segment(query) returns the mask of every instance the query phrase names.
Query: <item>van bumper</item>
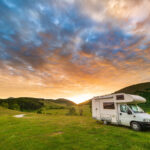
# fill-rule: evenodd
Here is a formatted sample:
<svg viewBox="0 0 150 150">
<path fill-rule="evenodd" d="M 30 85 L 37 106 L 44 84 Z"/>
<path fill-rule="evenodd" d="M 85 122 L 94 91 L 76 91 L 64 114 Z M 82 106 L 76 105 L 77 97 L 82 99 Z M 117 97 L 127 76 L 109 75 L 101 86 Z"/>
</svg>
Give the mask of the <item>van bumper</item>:
<svg viewBox="0 0 150 150">
<path fill-rule="evenodd" d="M 146 128 L 150 128 L 150 122 L 139 122 L 142 127 Z"/>
</svg>

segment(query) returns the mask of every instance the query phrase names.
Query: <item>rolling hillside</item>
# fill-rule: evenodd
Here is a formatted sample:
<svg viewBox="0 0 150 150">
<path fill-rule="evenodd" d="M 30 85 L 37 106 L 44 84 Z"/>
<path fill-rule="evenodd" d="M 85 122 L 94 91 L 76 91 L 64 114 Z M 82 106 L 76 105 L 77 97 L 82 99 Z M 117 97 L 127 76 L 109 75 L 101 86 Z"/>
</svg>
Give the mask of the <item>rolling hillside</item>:
<svg viewBox="0 0 150 150">
<path fill-rule="evenodd" d="M 66 106 L 76 105 L 74 102 L 63 98 L 60 98 L 53 101 L 54 102 L 59 104 L 68 105 Z"/>
<path fill-rule="evenodd" d="M 150 82 L 145 82 L 147 83 L 142 83 L 134 85 L 129 86 L 119 90 L 113 93 L 123 93 L 132 94 L 139 95 L 145 98 L 146 98 L 147 102 L 144 104 L 140 104 L 143 108 L 147 109 L 149 108 L 150 110 Z M 89 101 L 86 101 L 80 104 L 81 105 L 87 105 L 91 104 L 91 100 L 87 100 Z"/>
<path fill-rule="evenodd" d="M 42 108 L 47 107 L 50 109 L 63 109 L 68 106 L 71 106 L 76 105 L 75 103 L 69 100 L 65 99 L 55 99 L 57 100 L 51 99 L 34 98 L 25 97 L 21 97 L 19 98 L 12 98 L 4 99 L 0 99 L 0 106 L 2 106 L 6 108 L 17 110 L 26 111 L 34 111 Z"/>
<path fill-rule="evenodd" d="M 125 93 L 139 95 L 145 98 L 146 98 L 147 102 L 144 104 L 140 104 L 141 107 L 143 107 L 143 109 L 148 110 L 150 109 L 150 82 L 145 82 L 147 83 L 142 83 L 129 86 L 119 90 L 114 93 Z"/>
<path fill-rule="evenodd" d="M 132 94 L 136 94 L 140 92 L 145 92 L 150 93 L 150 82 L 145 82 L 147 83 L 142 83 L 129 86 L 119 90 L 114 93 L 125 93 Z"/>
<path fill-rule="evenodd" d="M 78 104 L 78 105 L 82 106 L 83 105 L 90 105 L 91 103 L 91 99 L 89 100 L 87 100 L 83 102 Z"/>
<path fill-rule="evenodd" d="M 37 110 L 44 107 L 48 107 L 50 109 L 63 109 L 69 106 L 73 106 L 77 105 L 73 102 L 69 100 L 63 98 L 55 99 L 49 99 L 35 98 L 23 97 L 19 97 L 21 98 L 16 98 L 0 99 L 0 106 L 2 106 L 10 109 L 14 109 L 24 111 L 30 111 Z M 126 87 L 115 92 L 113 93 L 125 93 L 139 95 L 147 99 L 147 100 L 146 104 L 142 104 L 141 106 L 143 106 L 145 108 L 150 107 L 150 82 L 145 82 L 147 83 L 142 83 Z M 88 100 L 79 104 L 80 106 L 83 105 L 89 105 L 91 104 L 91 100 Z"/>
</svg>

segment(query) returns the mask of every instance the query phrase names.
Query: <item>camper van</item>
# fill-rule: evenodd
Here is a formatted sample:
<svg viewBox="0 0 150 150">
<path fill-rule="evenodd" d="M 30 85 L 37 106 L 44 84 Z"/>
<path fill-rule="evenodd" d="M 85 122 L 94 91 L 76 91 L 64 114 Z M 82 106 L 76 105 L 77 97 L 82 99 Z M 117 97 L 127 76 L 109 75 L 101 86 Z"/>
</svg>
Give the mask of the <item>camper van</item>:
<svg viewBox="0 0 150 150">
<path fill-rule="evenodd" d="M 96 120 L 100 120 L 104 122 L 104 124 L 108 124 L 109 123 L 119 125 L 129 126 L 134 130 L 139 131 L 143 129 L 145 127 L 150 127 L 150 115 L 144 112 L 137 104 L 146 102 L 146 99 L 140 96 L 127 94 L 123 93 L 119 93 L 117 94 L 113 94 L 102 96 L 98 96 L 93 98 L 92 101 L 92 117 L 96 119 Z"/>
</svg>

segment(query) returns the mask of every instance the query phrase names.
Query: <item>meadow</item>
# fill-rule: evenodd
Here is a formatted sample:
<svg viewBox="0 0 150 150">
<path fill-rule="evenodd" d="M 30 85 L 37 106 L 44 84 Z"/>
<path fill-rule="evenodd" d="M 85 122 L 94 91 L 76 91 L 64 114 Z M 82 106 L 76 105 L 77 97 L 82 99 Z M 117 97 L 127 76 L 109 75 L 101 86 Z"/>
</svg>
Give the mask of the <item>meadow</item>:
<svg viewBox="0 0 150 150">
<path fill-rule="evenodd" d="M 118 126 L 104 125 L 100 122 L 95 121 L 97 120 L 92 119 L 89 106 L 82 106 L 83 112 L 82 116 L 79 115 L 78 110 L 80 106 L 76 106 L 77 111 L 77 115 L 66 115 L 68 109 L 52 109 L 47 112 L 40 114 L 33 112 L 21 112 L 0 107 L 0 149 L 3 150 L 122 150 L 126 149 L 131 150 L 150 150 L 150 131 L 137 132 L 133 131 L 129 128 Z M 24 118 L 18 118 L 12 117 L 18 114 L 25 114 Z"/>
</svg>

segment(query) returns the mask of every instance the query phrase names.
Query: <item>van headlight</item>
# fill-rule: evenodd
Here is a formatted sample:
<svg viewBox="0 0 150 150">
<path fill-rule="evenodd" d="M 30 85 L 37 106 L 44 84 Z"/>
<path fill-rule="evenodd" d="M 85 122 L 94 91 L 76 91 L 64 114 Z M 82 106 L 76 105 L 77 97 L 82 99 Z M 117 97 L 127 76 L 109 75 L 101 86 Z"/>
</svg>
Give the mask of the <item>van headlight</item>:
<svg viewBox="0 0 150 150">
<path fill-rule="evenodd" d="M 143 122 L 150 122 L 150 119 L 143 119 Z"/>
</svg>

